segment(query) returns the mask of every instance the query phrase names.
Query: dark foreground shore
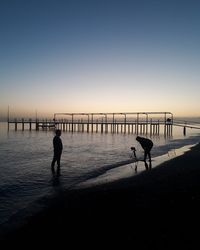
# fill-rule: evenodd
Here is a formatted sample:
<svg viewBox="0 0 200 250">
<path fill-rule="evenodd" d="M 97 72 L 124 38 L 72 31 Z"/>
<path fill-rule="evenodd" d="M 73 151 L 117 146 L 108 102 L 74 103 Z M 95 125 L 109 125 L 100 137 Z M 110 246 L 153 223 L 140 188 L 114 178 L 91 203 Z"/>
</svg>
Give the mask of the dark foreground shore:
<svg viewBox="0 0 200 250">
<path fill-rule="evenodd" d="M 128 245 L 134 249 L 180 249 L 183 247 L 187 249 L 199 249 L 200 205 L 200 144 L 184 154 L 155 168 L 150 171 L 146 171 L 134 177 L 112 183 L 86 189 L 82 190 L 72 190 L 59 196 L 47 209 L 28 219 L 24 225 L 6 234 L 1 236 L 1 240 L 8 244 L 12 242 L 22 244 L 28 241 L 31 243 L 43 242 L 47 245 L 62 243 L 70 249 L 73 248 L 91 247 L 95 249 L 101 245 L 106 248 L 108 244 L 115 245 Z"/>
</svg>

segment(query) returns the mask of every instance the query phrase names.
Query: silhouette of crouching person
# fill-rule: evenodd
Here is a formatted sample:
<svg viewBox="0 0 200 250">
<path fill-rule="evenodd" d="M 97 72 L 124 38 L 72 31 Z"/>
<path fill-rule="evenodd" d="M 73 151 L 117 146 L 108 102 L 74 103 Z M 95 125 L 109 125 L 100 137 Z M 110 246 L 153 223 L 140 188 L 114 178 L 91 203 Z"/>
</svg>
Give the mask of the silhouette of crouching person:
<svg viewBox="0 0 200 250">
<path fill-rule="evenodd" d="M 141 145 L 144 150 L 144 161 L 146 170 L 147 170 L 152 168 L 151 159 L 151 150 L 153 146 L 153 142 L 149 139 L 143 137 L 137 136 L 136 139 Z M 147 157 L 148 155 L 149 161 L 149 167 L 146 161 Z"/>
<path fill-rule="evenodd" d="M 60 168 L 60 161 L 63 148 L 63 146 L 61 138 L 60 139 L 61 134 L 61 130 L 57 129 L 55 132 L 56 134 L 54 138 L 53 139 L 53 144 L 54 152 L 53 159 L 51 164 L 51 168 L 53 172 L 55 171 L 54 168 L 56 162 L 57 162 L 58 170 L 59 172 Z"/>
</svg>

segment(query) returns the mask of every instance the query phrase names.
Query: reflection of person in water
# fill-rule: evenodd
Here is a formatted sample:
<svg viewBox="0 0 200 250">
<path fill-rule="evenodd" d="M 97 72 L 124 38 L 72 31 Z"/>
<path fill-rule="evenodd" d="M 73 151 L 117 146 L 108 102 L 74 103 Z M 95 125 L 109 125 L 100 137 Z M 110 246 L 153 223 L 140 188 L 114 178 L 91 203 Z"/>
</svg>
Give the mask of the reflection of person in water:
<svg viewBox="0 0 200 250">
<path fill-rule="evenodd" d="M 153 142 L 149 139 L 143 137 L 137 136 L 136 139 L 141 145 L 144 150 L 144 160 L 145 166 L 147 170 L 150 169 L 151 169 L 152 165 L 151 164 L 151 153 L 150 153 L 153 146 Z M 149 159 L 149 168 L 147 162 L 146 161 L 147 155 Z"/>
<path fill-rule="evenodd" d="M 53 140 L 54 154 L 53 159 L 51 165 L 52 171 L 54 171 L 54 167 L 56 162 L 57 162 L 58 170 L 59 172 L 60 168 L 60 161 L 63 148 L 63 146 L 61 138 L 60 139 L 61 134 L 61 130 L 57 129 L 59 130 L 56 130 L 56 134 Z"/>
</svg>

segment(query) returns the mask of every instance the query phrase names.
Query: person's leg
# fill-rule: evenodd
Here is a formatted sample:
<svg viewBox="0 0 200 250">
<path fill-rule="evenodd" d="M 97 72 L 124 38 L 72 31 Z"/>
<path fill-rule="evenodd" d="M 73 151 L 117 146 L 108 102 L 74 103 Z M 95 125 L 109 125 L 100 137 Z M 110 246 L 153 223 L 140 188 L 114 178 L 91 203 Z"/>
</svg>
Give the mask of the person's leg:
<svg viewBox="0 0 200 250">
<path fill-rule="evenodd" d="M 148 150 L 149 166 L 150 170 L 152 167 L 151 153 L 152 145 Z"/>
<path fill-rule="evenodd" d="M 60 167 L 60 163 L 61 155 L 60 153 L 57 157 L 57 165 L 59 169 Z"/>
<path fill-rule="evenodd" d="M 54 154 L 53 159 L 51 164 L 51 168 L 54 168 L 56 160 L 56 156 Z"/>
<path fill-rule="evenodd" d="M 148 165 L 146 161 L 147 155 L 147 151 L 145 149 L 144 154 L 144 161 L 146 170 L 148 170 Z"/>
<path fill-rule="evenodd" d="M 55 174 L 55 169 L 54 168 L 56 160 L 56 156 L 54 155 L 51 165 L 51 169 L 53 174 Z"/>
<path fill-rule="evenodd" d="M 151 169 L 152 168 L 151 159 L 151 154 L 152 153 L 148 152 L 149 164 L 149 168 Z"/>
</svg>

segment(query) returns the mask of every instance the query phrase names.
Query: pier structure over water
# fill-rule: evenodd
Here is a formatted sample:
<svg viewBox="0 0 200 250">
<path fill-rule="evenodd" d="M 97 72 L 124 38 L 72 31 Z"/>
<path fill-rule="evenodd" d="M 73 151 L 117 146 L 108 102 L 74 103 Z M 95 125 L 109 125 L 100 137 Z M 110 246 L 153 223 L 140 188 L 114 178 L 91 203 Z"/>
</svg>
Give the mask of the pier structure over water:
<svg viewBox="0 0 200 250">
<path fill-rule="evenodd" d="M 75 132 L 75 131 L 82 132 L 86 131 L 89 132 L 94 132 L 109 133 L 107 132 L 115 133 L 119 133 L 119 132 L 123 133 L 150 134 L 160 134 L 160 127 L 164 124 L 164 132 L 170 134 L 172 133 L 173 115 L 171 112 L 118 112 L 113 113 L 54 113 L 54 121 L 66 121 L 66 117 L 69 122 L 67 125 L 62 122 L 58 124 L 58 128 L 64 131 L 68 131 Z"/>
<path fill-rule="evenodd" d="M 8 131 L 13 126 L 15 131 L 19 129 L 23 130 L 27 129 L 31 131 L 32 130 L 39 130 L 60 129 L 67 132 L 76 132 L 109 133 L 107 132 L 116 133 L 128 133 L 143 134 L 158 135 L 161 133 L 168 135 L 172 135 L 173 125 L 174 123 L 173 118 L 173 114 L 170 112 L 117 112 L 113 113 L 54 113 L 53 119 L 14 119 L 10 119 L 8 115 Z"/>
</svg>

